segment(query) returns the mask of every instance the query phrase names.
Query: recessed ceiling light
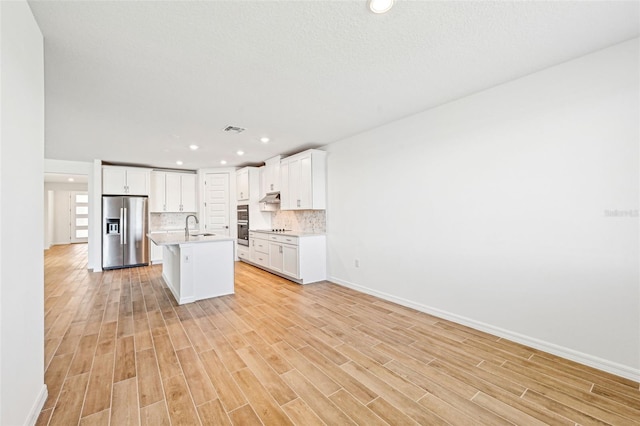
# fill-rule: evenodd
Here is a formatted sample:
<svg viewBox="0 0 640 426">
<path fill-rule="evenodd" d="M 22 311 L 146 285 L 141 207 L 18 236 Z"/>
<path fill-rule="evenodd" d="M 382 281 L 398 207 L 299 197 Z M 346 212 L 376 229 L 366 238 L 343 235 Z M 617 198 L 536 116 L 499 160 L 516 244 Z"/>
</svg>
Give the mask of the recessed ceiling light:
<svg viewBox="0 0 640 426">
<path fill-rule="evenodd" d="M 183 161 L 179 160 L 177 160 L 176 163 L 178 165 L 183 165 Z"/>
<path fill-rule="evenodd" d="M 227 163 L 227 161 L 225 160 L 221 160 L 220 163 L 222 165 L 226 165 Z"/>
<path fill-rule="evenodd" d="M 192 144 L 188 146 L 190 147 L 189 148 L 194 151 L 198 149 L 199 147 L 198 145 Z"/>
<path fill-rule="evenodd" d="M 238 152 L 237 150 L 237 155 L 241 156 L 244 155 L 244 151 L 240 150 Z"/>
<path fill-rule="evenodd" d="M 390 10 L 394 4 L 394 0 L 369 0 L 369 7 L 372 12 L 378 14 L 384 13 Z"/>
<path fill-rule="evenodd" d="M 267 137 L 263 137 L 259 140 L 264 143 L 268 143 L 270 139 Z"/>
<path fill-rule="evenodd" d="M 66 180 L 68 180 L 68 182 L 74 182 L 74 178 L 72 177 L 70 177 Z"/>
</svg>

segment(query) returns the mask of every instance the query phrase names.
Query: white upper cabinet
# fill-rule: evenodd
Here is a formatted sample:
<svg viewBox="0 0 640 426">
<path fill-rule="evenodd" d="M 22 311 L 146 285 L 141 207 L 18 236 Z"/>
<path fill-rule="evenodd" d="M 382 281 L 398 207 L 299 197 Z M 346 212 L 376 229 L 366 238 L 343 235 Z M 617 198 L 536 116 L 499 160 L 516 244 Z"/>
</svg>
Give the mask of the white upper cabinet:
<svg viewBox="0 0 640 426">
<path fill-rule="evenodd" d="M 259 174 L 260 190 L 259 199 L 262 200 L 268 193 L 275 192 L 268 189 L 274 187 L 278 188 L 277 191 L 279 191 L 279 182 L 277 186 L 272 186 L 269 182 L 266 177 L 267 170 L 267 166 L 263 166 L 258 169 Z M 279 204 L 263 202 L 259 202 L 259 210 L 265 212 L 270 212 L 279 210 Z M 279 175 L 279 162 L 278 160 L 278 177 Z"/>
<path fill-rule="evenodd" d="M 262 184 L 263 192 L 265 193 L 280 192 L 280 172 L 281 156 L 276 156 L 265 161 L 265 165 Z"/>
<path fill-rule="evenodd" d="M 197 212 L 197 174 L 181 174 L 181 199 L 182 211 L 189 212 Z"/>
<path fill-rule="evenodd" d="M 103 194 L 114 195 L 149 195 L 150 169 L 137 168 L 113 166 L 103 166 L 102 186 L 103 190 Z"/>
<path fill-rule="evenodd" d="M 166 212 L 165 189 L 166 188 L 165 181 L 166 173 L 162 172 L 153 171 L 151 174 L 151 188 L 149 198 L 149 212 Z"/>
<path fill-rule="evenodd" d="M 152 187 L 150 199 L 150 212 L 197 212 L 196 189 L 196 174 L 154 171 L 152 174 Z"/>
<path fill-rule="evenodd" d="M 281 194 L 281 210 L 322 210 L 326 209 L 326 152 L 318 150 L 308 150 L 281 160 L 280 173 L 281 186 L 280 190 Z"/>
<path fill-rule="evenodd" d="M 236 183 L 237 201 L 245 201 L 249 199 L 249 168 L 244 168 L 236 171 Z"/>
<path fill-rule="evenodd" d="M 166 211 L 173 212 L 177 212 L 181 211 L 181 175 L 174 173 L 165 173 L 165 195 Z"/>
</svg>

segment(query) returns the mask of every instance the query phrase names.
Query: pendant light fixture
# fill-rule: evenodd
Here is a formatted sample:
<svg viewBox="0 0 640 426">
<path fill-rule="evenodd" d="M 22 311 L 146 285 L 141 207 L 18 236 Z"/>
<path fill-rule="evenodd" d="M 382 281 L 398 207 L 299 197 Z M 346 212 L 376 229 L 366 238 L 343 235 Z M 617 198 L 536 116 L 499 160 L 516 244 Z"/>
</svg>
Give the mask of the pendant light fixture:
<svg viewBox="0 0 640 426">
<path fill-rule="evenodd" d="M 394 0 L 369 0 L 369 7 L 372 12 L 378 14 L 384 13 L 390 10 L 394 4 Z"/>
</svg>

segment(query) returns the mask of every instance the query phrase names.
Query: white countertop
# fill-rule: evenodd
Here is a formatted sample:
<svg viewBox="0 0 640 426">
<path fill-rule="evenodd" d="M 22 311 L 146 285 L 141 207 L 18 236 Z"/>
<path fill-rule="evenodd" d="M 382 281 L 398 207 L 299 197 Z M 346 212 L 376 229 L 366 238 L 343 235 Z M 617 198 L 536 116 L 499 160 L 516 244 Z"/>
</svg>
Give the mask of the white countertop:
<svg viewBox="0 0 640 426">
<path fill-rule="evenodd" d="M 250 230 L 250 232 L 256 232 L 275 235 L 291 236 L 296 237 L 322 236 L 326 233 L 309 232 L 299 231 L 292 231 L 276 232 L 268 230 Z"/>
<path fill-rule="evenodd" d="M 189 237 L 185 237 L 184 233 L 169 232 L 171 233 L 150 233 L 146 235 L 158 246 L 194 244 L 201 243 L 210 243 L 224 241 L 235 241 L 235 238 L 221 235 L 205 236 L 198 236 L 190 235 Z"/>
</svg>

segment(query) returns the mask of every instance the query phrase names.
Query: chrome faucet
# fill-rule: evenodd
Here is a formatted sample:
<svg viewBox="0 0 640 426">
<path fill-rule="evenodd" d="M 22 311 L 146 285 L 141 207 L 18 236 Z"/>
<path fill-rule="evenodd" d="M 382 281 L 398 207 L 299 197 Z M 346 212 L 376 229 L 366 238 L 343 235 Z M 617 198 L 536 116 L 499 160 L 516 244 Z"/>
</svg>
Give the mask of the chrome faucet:
<svg viewBox="0 0 640 426">
<path fill-rule="evenodd" d="M 200 224 L 199 223 L 197 216 L 192 214 L 190 214 L 186 216 L 185 225 L 185 238 L 188 238 L 189 236 L 189 218 L 192 217 L 195 219 L 196 224 Z"/>
</svg>

